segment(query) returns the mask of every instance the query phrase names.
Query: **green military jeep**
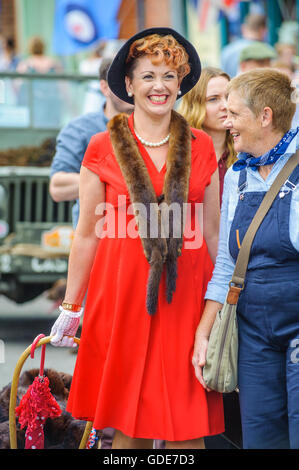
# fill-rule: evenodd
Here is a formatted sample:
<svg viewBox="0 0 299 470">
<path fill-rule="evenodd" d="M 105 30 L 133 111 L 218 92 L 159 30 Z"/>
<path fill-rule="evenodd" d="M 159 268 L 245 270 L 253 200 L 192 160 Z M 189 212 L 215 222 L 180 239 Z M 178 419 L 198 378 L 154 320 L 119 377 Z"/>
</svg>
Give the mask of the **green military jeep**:
<svg viewBox="0 0 299 470">
<path fill-rule="evenodd" d="M 95 84 L 96 76 L 88 77 L 52 74 L 46 75 L 6 73 L 0 73 L 0 294 L 18 303 L 23 303 L 36 297 L 49 288 L 59 279 L 67 277 L 68 256 L 73 235 L 71 215 L 73 201 L 56 203 L 52 200 L 48 190 L 51 161 L 55 151 L 55 138 L 60 129 L 72 118 L 86 112 L 87 95 L 90 94 L 90 83 Z"/>
<path fill-rule="evenodd" d="M 58 279 L 66 276 L 68 261 L 68 255 L 72 238 L 71 211 L 72 203 L 68 202 L 57 203 L 52 200 L 48 192 L 49 168 L 27 167 L 0 167 L 0 293 L 19 303 L 33 299 L 47 289 Z"/>
</svg>

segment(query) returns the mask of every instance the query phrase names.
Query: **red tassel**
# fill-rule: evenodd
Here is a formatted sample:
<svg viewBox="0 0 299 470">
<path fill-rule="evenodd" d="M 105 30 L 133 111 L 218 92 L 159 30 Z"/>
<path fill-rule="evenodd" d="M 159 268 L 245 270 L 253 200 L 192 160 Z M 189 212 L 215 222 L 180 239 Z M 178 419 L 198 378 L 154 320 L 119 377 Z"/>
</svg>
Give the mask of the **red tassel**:
<svg viewBox="0 0 299 470">
<path fill-rule="evenodd" d="M 62 412 L 57 402 L 50 391 L 48 377 L 36 377 L 24 396 L 23 396 L 19 405 L 16 409 L 16 414 L 19 418 L 19 422 L 22 429 L 27 425 L 25 449 L 44 449 L 44 426 L 46 419 L 60 416 Z"/>
</svg>

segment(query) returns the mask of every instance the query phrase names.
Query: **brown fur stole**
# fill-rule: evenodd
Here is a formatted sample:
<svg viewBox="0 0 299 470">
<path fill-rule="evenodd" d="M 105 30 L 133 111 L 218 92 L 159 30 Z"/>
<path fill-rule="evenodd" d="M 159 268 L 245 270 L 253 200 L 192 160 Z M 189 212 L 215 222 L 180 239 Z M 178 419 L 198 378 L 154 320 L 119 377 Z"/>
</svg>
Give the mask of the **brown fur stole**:
<svg viewBox="0 0 299 470">
<path fill-rule="evenodd" d="M 124 114 L 120 114 L 114 117 L 108 124 L 108 128 L 115 155 L 128 188 L 144 252 L 150 266 L 147 288 L 146 306 L 149 314 L 154 314 L 157 306 L 159 286 L 164 264 L 166 268 L 166 296 L 169 303 L 176 288 L 177 268 L 177 258 L 180 254 L 183 242 L 184 222 L 183 204 L 187 202 L 189 187 L 189 181 L 191 166 L 191 133 L 189 125 L 183 117 L 173 110 L 170 125 L 169 148 L 166 161 L 166 172 L 163 189 L 163 193 L 158 199 L 157 197 L 145 164 L 128 124 L 128 117 Z M 172 204 L 177 210 L 169 210 Z M 165 224 L 166 220 L 169 229 Z"/>
</svg>

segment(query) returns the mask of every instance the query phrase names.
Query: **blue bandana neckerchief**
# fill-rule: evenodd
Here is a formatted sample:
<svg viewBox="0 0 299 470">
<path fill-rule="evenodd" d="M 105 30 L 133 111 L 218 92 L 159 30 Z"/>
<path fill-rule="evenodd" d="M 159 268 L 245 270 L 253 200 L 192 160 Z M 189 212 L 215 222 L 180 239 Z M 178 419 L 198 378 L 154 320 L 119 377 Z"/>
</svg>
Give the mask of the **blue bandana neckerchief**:
<svg viewBox="0 0 299 470">
<path fill-rule="evenodd" d="M 259 157 L 253 157 L 251 154 L 243 152 L 239 153 L 238 160 L 234 163 L 232 167 L 234 171 L 239 171 L 247 167 L 251 167 L 255 172 L 259 166 L 273 164 L 284 154 L 286 149 L 290 143 L 297 134 L 299 130 L 299 126 L 297 128 L 289 130 L 282 138 L 278 144 L 273 148 L 269 151 L 263 155 Z"/>
</svg>

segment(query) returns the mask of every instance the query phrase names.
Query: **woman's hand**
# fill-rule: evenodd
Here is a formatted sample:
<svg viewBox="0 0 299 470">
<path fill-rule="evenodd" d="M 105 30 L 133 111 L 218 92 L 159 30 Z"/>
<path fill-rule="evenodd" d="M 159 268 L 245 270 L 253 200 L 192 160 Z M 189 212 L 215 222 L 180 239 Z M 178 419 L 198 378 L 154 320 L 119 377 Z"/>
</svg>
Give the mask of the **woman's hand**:
<svg viewBox="0 0 299 470">
<path fill-rule="evenodd" d="M 80 318 L 83 312 L 83 308 L 78 312 L 74 312 L 63 309 L 60 305 L 59 309 L 61 313 L 55 322 L 51 330 L 50 336 L 53 336 L 50 343 L 54 346 L 65 347 L 76 347 L 76 344 L 73 339 L 76 333 L 80 323 Z"/>
<path fill-rule="evenodd" d="M 204 388 L 208 391 L 212 391 L 206 385 L 203 378 L 203 368 L 206 362 L 206 358 L 209 339 L 210 333 L 214 323 L 217 312 L 222 309 L 222 304 L 212 300 L 207 299 L 203 313 L 196 331 L 193 355 L 192 359 L 192 363 L 194 367 L 196 377 Z"/>
<path fill-rule="evenodd" d="M 206 362 L 206 358 L 208 343 L 208 337 L 200 334 L 196 334 L 195 339 L 193 355 L 192 359 L 192 363 L 194 367 L 196 377 L 206 391 L 211 391 L 206 385 L 203 378 L 203 368 Z"/>
</svg>

